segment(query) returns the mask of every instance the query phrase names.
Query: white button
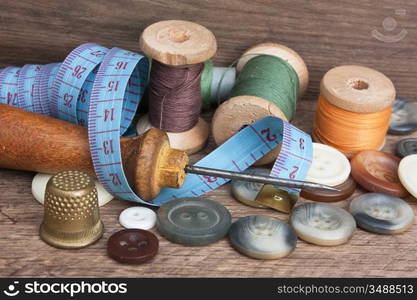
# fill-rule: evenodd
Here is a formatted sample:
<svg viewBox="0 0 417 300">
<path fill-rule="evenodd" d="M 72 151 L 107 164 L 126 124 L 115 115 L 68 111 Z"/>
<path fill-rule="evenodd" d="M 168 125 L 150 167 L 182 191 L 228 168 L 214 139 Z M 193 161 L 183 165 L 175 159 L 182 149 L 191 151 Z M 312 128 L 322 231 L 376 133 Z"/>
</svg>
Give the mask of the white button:
<svg viewBox="0 0 417 300">
<path fill-rule="evenodd" d="M 119 217 L 119 223 L 127 229 L 140 229 L 147 230 L 152 228 L 155 226 L 157 217 L 155 212 L 149 208 L 141 207 L 131 207 L 122 211 Z"/>
<path fill-rule="evenodd" d="M 336 149 L 332 147 L 322 144 L 317 143 L 313 143 L 313 158 L 311 166 L 309 170 L 305 179 L 307 181 L 323 184 L 331 186 L 335 186 L 344 183 L 348 178 L 351 171 L 350 163 L 346 156 Z"/>
<path fill-rule="evenodd" d="M 399 165 L 398 172 L 399 177 L 402 184 L 407 190 L 410 194 L 417 198 L 417 154 L 412 154 L 414 155 L 409 155 L 403 158 L 400 163 Z"/>
<path fill-rule="evenodd" d="M 47 184 L 49 180 L 53 175 L 47 174 L 39 173 L 34 176 L 32 183 L 32 193 L 35 199 L 42 204 L 44 203 L 44 198 L 46 187 Z M 102 206 L 106 204 L 113 199 L 113 196 L 109 193 L 107 191 L 98 181 L 95 182 L 98 194 L 98 201 L 99 206 Z"/>
<path fill-rule="evenodd" d="M 313 244 L 328 246 L 340 245 L 347 242 L 351 237 L 356 229 L 356 223 L 352 215 L 343 209 L 327 203 L 316 203 L 310 202 L 299 205 L 293 210 L 290 217 L 290 224 L 300 238 Z"/>
</svg>

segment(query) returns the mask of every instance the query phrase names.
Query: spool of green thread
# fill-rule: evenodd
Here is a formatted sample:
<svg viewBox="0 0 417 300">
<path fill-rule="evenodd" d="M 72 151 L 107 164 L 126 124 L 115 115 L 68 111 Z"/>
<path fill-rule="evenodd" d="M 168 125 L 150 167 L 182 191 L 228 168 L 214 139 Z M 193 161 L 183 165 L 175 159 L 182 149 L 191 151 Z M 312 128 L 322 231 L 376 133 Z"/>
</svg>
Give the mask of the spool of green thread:
<svg viewBox="0 0 417 300">
<path fill-rule="evenodd" d="M 200 85 L 201 91 L 202 105 L 203 103 L 203 109 L 205 109 L 209 108 L 211 104 L 210 101 L 211 91 L 211 87 L 213 72 L 213 64 L 211 60 L 209 60 L 204 63 L 204 68 L 201 77 Z"/>
<path fill-rule="evenodd" d="M 277 106 L 282 111 L 289 121 L 293 120 L 296 108 L 296 102 L 298 98 L 299 90 L 299 79 L 297 74 L 291 65 L 282 59 L 275 56 L 262 54 L 250 59 L 244 66 L 237 76 L 235 84 L 231 92 L 231 97 L 240 96 L 256 96 L 269 101 Z"/>
<path fill-rule="evenodd" d="M 211 60 L 204 62 L 204 68 L 201 77 L 200 86 L 201 90 L 201 94 L 203 109 L 208 109 L 214 105 L 218 105 L 225 100 L 229 98 L 231 89 L 233 88 L 235 81 L 236 73 L 236 69 L 233 67 L 215 67 Z"/>
</svg>

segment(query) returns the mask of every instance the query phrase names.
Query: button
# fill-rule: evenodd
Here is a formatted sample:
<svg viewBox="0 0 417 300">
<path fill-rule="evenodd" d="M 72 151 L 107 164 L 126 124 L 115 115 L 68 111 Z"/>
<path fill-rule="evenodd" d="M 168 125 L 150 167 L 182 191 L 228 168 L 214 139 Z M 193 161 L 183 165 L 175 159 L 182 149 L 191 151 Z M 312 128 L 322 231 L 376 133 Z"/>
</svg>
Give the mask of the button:
<svg viewBox="0 0 417 300">
<path fill-rule="evenodd" d="M 411 155 L 407 156 L 401 160 L 398 170 L 398 174 L 401 182 L 406 189 L 407 189 L 410 194 L 417 198 L 417 173 L 416 175 L 417 167 L 417 154 L 413 154 L 415 155 Z"/>
<path fill-rule="evenodd" d="M 399 142 L 396 149 L 397 153 L 400 157 L 403 157 L 414 154 L 417 154 L 417 138 L 411 138 L 407 139 L 404 139 Z"/>
<path fill-rule="evenodd" d="M 109 239 L 107 243 L 107 251 L 109 256 L 118 262 L 132 264 L 140 264 L 148 261 L 154 258 L 158 251 L 159 246 L 159 242 L 156 236 L 152 233 L 148 231 L 139 229 L 126 229 L 114 233 Z"/>
<path fill-rule="evenodd" d="M 355 192 L 356 188 L 356 183 L 350 175 L 347 180 L 343 183 L 334 187 L 341 191 L 339 192 L 316 190 L 302 190 L 300 196 L 306 199 L 321 202 L 335 202 L 344 200 L 348 198 Z"/>
<path fill-rule="evenodd" d="M 351 213 L 354 217 L 359 227 L 368 231 L 381 234 L 396 234 L 406 231 L 414 222 L 414 218 L 415 218 L 413 210 L 409 204 L 403 200 L 386 194 L 378 193 L 368 193 L 357 197 L 351 202 L 350 209 Z"/>
<path fill-rule="evenodd" d="M 335 186 L 341 184 L 346 181 L 349 176 L 351 169 L 349 161 L 346 156 L 336 149 L 327 145 L 317 143 L 313 143 L 313 158 L 312 163 L 305 179 L 305 181 L 309 181 L 313 182 L 327 185 L 331 186 Z"/>
<path fill-rule="evenodd" d="M 283 189 L 276 188 L 272 185 L 266 184 L 261 190 L 258 194 L 255 202 L 281 212 L 288 213 L 290 212 L 297 201 L 299 197 L 299 193 L 290 193 Z"/>
<path fill-rule="evenodd" d="M 356 228 L 356 223 L 352 215 L 347 212 L 343 209 L 330 204 L 322 203 L 305 203 L 294 208 L 290 217 L 290 224 L 295 231 L 299 238 L 313 244 L 327 246 L 333 246 L 345 243 L 351 238 Z"/>
<path fill-rule="evenodd" d="M 226 207 L 215 201 L 203 198 L 179 198 L 181 199 L 172 200 L 165 203 L 159 208 L 157 215 L 157 225 L 159 232 L 172 242 L 192 246 L 200 246 L 209 244 L 218 241 L 226 235 L 231 225 L 231 216 Z"/>
<path fill-rule="evenodd" d="M 254 216 L 249 216 L 238 219 L 231 227 L 229 233 L 229 238 L 232 245 L 236 250 L 250 257 L 260 259 L 275 259 L 287 256 L 295 249 L 297 241 L 297 237 L 295 233 L 288 224 L 276 218 L 266 216 L 256 215 Z"/>
<path fill-rule="evenodd" d="M 32 193 L 34 197 L 39 203 L 43 204 L 45 195 L 46 185 L 49 180 L 53 175 L 47 174 L 39 173 L 34 176 L 32 183 Z M 96 189 L 97 187 L 98 198 L 98 202 L 99 206 L 103 206 L 109 202 L 113 199 L 113 196 L 109 193 L 107 191 L 99 182 L 95 181 Z"/>
<path fill-rule="evenodd" d="M 231 180 L 231 190 L 233 195 L 235 199 L 249 206 L 260 208 L 265 208 L 265 206 L 254 201 L 258 194 L 264 185 L 265 184 L 252 182 L 236 180 Z M 270 170 L 263 168 L 252 168 L 245 171 L 244 173 L 255 175 L 270 176 Z"/>
<path fill-rule="evenodd" d="M 389 133 L 395 135 L 405 135 L 410 134 L 417 131 L 417 103 L 415 102 L 399 98 L 397 98 L 394 103 L 390 122 Z"/>
<path fill-rule="evenodd" d="M 150 209 L 145 207 L 141 207 L 137 206 L 138 207 L 130 207 L 122 211 L 119 217 L 119 223 L 127 229 L 141 229 L 146 230 L 150 229 L 154 227 L 156 223 L 156 213 Z"/>
<path fill-rule="evenodd" d="M 351 160 L 352 172 L 352 176 L 357 183 L 367 190 L 373 192 L 379 192 L 389 194 L 398 197 L 405 197 L 409 194 L 400 181 L 397 172 L 400 159 L 390 154 L 384 152 L 372 150 L 365 151 L 362 151 L 356 154 Z"/>
</svg>

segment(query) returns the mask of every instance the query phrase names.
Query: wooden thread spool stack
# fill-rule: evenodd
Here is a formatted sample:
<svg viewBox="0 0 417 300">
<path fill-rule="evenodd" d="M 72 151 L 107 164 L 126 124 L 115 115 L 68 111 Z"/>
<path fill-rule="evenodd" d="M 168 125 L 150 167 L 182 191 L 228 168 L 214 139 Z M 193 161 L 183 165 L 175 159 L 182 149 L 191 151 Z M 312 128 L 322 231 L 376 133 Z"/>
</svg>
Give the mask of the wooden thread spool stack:
<svg viewBox="0 0 417 300">
<path fill-rule="evenodd" d="M 362 150 L 381 150 L 385 143 L 385 136 L 388 129 L 392 105 L 395 99 L 395 88 L 390 79 L 383 74 L 371 68 L 354 65 L 347 65 L 333 68 L 326 73 L 321 82 L 321 89 L 318 106 L 314 123 L 313 138 L 318 142 L 329 145 L 338 149 L 349 157 Z"/>
<path fill-rule="evenodd" d="M 286 121 L 290 121 L 279 107 L 271 102 L 258 96 L 246 95 L 239 95 L 231 98 L 219 106 L 213 117 L 212 130 L 214 139 L 217 145 L 221 144 L 244 127 L 266 116 L 276 116 Z M 247 50 L 238 61 L 236 69 L 239 73 L 247 62 L 258 54 L 263 54 L 275 56 L 287 62 L 293 69 L 297 75 L 299 82 L 299 90 L 298 95 L 300 99 L 303 96 L 308 86 L 308 70 L 302 58 L 294 51 L 286 46 L 274 43 L 264 43 L 255 46 Z M 263 165 L 273 162 L 278 155 L 280 150 L 280 145 L 261 159 L 254 164 L 256 165 Z"/>
<path fill-rule="evenodd" d="M 215 54 L 217 47 L 215 38 L 211 31 L 200 25 L 192 22 L 176 20 L 168 20 L 155 23 L 147 27 L 143 32 L 140 38 L 140 47 L 143 53 L 162 64 L 172 67 L 200 64 L 208 60 Z M 137 130 L 140 135 L 150 128 L 155 127 L 165 130 L 168 135 L 170 143 L 173 148 L 185 151 L 189 154 L 195 153 L 200 150 L 205 146 L 208 136 L 208 124 L 200 117 L 193 127 L 181 132 L 172 132 L 167 128 L 162 128 L 157 124 L 153 124 L 150 117 L 147 115 L 140 119 L 137 125 Z M 150 110 L 153 106 L 150 102 Z M 197 99 L 199 100 L 201 106 L 201 99 Z"/>
</svg>

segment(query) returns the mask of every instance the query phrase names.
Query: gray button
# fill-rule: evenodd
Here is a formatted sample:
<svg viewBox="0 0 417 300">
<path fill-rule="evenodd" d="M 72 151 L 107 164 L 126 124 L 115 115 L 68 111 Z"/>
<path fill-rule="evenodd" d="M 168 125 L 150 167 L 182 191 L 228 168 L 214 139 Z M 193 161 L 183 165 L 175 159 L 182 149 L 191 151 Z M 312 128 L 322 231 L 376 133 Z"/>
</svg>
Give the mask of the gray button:
<svg viewBox="0 0 417 300">
<path fill-rule="evenodd" d="M 392 112 L 391 117 L 389 131 L 390 134 L 399 135 L 405 135 L 413 133 L 417 130 L 417 103 L 415 102 L 399 98 L 397 98 L 394 103 Z"/>
<path fill-rule="evenodd" d="M 404 139 L 400 141 L 397 145 L 396 149 L 397 153 L 400 157 L 403 157 L 414 154 L 417 154 L 417 138 L 410 138 L 408 139 Z"/>
<path fill-rule="evenodd" d="M 261 208 L 265 208 L 265 206 L 254 201 L 261 190 L 265 184 L 250 182 L 246 181 L 232 180 L 231 185 L 232 193 L 235 199 L 247 205 L 254 207 Z M 266 176 L 270 176 L 270 170 L 263 168 L 252 168 L 245 171 L 245 173 L 249 174 Z"/>
<path fill-rule="evenodd" d="M 229 234 L 230 241 L 233 247 L 240 252 L 250 257 L 260 259 L 275 259 L 287 256 L 295 249 L 297 241 L 296 235 L 288 224 L 276 218 L 265 216 L 256 215 L 242 218 L 232 224 Z"/>
<path fill-rule="evenodd" d="M 320 203 L 305 203 L 293 209 L 290 219 L 290 223 L 298 236 L 300 238 L 310 243 L 319 245 L 330 246 L 339 245 L 347 242 L 351 237 L 356 229 L 356 223 L 352 215 L 347 212 L 343 209 L 330 204 Z"/>
<path fill-rule="evenodd" d="M 406 231 L 414 222 L 415 215 L 410 205 L 406 202 L 399 198 L 385 194 L 379 193 L 369 193 L 356 197 L 351 203 L 350 210 L 356 221 L 359 227 L 368 231 L 381 234 L 394 234 Z"/>
<path fill-rule="evenodd" d="M 227 234 L 231 224 L 231 216 L 229 211 L 222 205 L 215 201 L 202 198 L 182 198 L 180 199 L 172 200 L 165 203 L 159 208 L 157 216 L 157 225 L 159 232 L 172 242 L 192 246 L 200 246 L 209 244 L 219 240 Z"/>
</svg>

